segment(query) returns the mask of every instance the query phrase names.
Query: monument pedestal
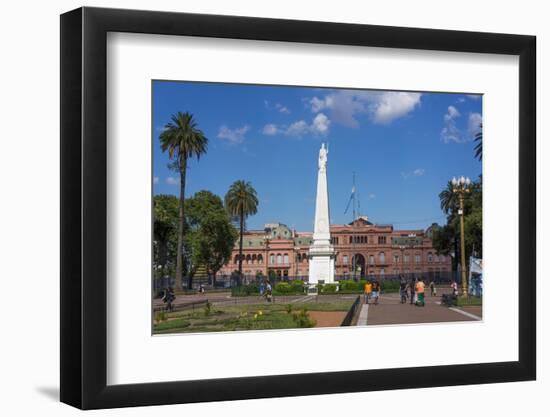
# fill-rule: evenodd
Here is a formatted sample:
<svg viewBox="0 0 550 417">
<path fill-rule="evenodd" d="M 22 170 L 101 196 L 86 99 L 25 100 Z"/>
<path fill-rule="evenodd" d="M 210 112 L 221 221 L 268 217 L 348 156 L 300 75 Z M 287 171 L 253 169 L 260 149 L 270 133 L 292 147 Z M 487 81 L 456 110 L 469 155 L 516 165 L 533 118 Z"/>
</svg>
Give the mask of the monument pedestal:
<svg viewBox="0 0 550 417">
<path fill-rule="evenodd" d="M 336 281 L 334 280 L 335 262 L 335 254 L 334 247 L 328 243 L 324 244 L 315 243 L 309 247 L 309 286 L 315 286 L 320 283 L 327 284 L 332 284 Z"/>
</svg>

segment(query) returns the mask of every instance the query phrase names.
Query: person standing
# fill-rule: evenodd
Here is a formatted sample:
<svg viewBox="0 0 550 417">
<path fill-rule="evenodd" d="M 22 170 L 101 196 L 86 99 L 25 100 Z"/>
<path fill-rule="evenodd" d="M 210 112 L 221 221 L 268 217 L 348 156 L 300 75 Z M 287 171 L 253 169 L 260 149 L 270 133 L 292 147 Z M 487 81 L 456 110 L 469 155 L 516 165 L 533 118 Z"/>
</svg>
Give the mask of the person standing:
<svg viewBox="0 0 550 417">
<path fill-rule="evenodd" d="M 273 301 L 272 300 L 272 287 L 270 282 L 267 282 L 265 293 L 266 299 L 269 302 Z"/>
<path fill-rule="evenodd" d="M 423 278 L 421 277 L 416 284 L 416 289 L 415 287 L 417 298 L 416 305 L 424 307 L 425 306 L 424 293 L 425 289 L 425 285 L 423 281 Z"/>
<path fill-rule="evenodd" d="M 415 285 L 416 283 L 414 278 L 411 278 L 410 282 L 409 283 L 410 301 L 410 303 L 411 305 L 415 303 Z"/>
<path fill-rule="evenodd" d="M 453 296 L 458 296 L 458 287 L 457 282 L 453 280 L 451 286 Z"/>
<path fill-rule="evenodd" d="M 367 281 L 364 287 L 365 297 L 365 304 L 369 304 L 369 298 L 371 297 L 372 289 L 373 285 L 372 285 L 371 281 Z"/>
<path fill-rule="evenodd" d="M 372 284 L 372 297 L 374 301 L 374 304 L 377 305 L 378 303 L 380 291 L 380 285 L 377 280 L 374 280 Z"/>
<path fill-rule="evenodd" d="M 435 282 L 432 280 L 429 285 L 432 297 L 436 296 L 437 291 L 435 286 Z"/>
</svg>

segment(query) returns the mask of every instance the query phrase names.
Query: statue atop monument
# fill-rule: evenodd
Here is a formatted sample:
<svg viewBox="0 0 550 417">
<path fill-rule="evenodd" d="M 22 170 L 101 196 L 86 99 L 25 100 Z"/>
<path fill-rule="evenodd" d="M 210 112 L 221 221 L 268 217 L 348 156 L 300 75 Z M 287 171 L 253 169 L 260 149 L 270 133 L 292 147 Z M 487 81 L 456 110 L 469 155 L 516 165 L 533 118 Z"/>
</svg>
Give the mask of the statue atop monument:
<svg viewBox="0 0 550 417">
<path fill-rule="evenodd" d="M 319 170 L 326 170 L 327 157 L 328 153 L 328 145 L 326 149 L 325 146 L 325 144 L 323 142 L 320 150 L 319 153 Z"/>
</svg>

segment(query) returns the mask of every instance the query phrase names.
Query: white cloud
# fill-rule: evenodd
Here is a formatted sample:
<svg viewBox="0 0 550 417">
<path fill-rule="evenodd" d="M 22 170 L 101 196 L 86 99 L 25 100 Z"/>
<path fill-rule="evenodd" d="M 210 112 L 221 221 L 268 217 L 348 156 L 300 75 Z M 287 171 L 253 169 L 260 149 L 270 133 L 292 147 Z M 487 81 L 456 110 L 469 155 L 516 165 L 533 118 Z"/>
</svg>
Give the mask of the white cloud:
<svg viewBox="0 0 550 417">
<path fill-rule="evenodd" d="M 287 114 L 291 114 L 290 113 L 289 109 L 285 106 L 279 103 L 278 102 L 275 106 L 275 107 L 279 112 Z"/>
<path fill-rule="evenodd" d="M 448 121 L 460 117 L 460 114 L 458 110 L 454 106 L 450 105 L 448 108 L 448 110 L 444 117 L 445 121 Z"/>
<path fill-rule="evenodd" d="M 159 178 L 158 176 L 154 176 L 153 181 L 154 184 L 157 184 L 159 182 Z"/>
<path fill-rule="evenodd" d="M 444 143 L 456 142 L 457 143 L 464 142 L 464 136 L 462 132 L 458 128 L 456 124 L 456 119 L 461 116 L 459 112 L 455 107 L 451 105 L 448 108 L 447 112 L 444 116 L 444 126 L 442 130 L 440 135 L 441 139 Z"/>
<path fill-rule="evenodd" d="M 480 127 L 482 122 L 482 117 L 480 113 L 470 113 L 468 119 L 468 133 L 471 137 L 475 137 L 476 134 L 480 131 Z"/>
<path fill-rule="evenodd" d="M 423 176 L 425 173 L 425 169 L 421 168 L 418 168 L 411 171 L 401 172 L 401 176 L 405 179 L 407 179 L 411 177 L 416 177 Z"/>
<path fill-rule="evenodd" d="M 170 176 L 168 176 L 165 181 L 167 185 L 179 185 L 180 183 L 180 182 L 179 178 L 174 177 Z"/>
<path fill-rule="evenodd" d="M 376 198 L 376 194 L 372 193 L 368 195 L 369 200 L 370 199 L 374 199 Z"/>
<path fill-rule="evenodd" d="M 375 124 L 388 124 L 397 119 L 405 116 L 411 112 L 420 104 L 422 93 L 400 92 L 391 92 L 348 90 L 341 90 L 328 94 L 322 98 L 314 97 L 308 102 L 312 112 L 317 113 L 323 110 L 329 111 L 330 117 L 335 122 L 348 127 L 357 127 L 359 123 L 356 116 L 363 114 L 367 115 Z"/>
<path fill-rule="evenodd" d="M 274 124 L 267 124 L 263 127 L 262 132 L 264 135 L 268 135 L 270 136 L 275 135 L 279 133 L 279 131 L 278 127 Z"/>
<path fill-rule="evenodd" d="M 311 127 L 310 127 L 312 131 L 319 134 L 324 135 L 328 133 L 329 127 L 331 122 L 330 121 L 326 115 L 322 113 L 318 113 L 320 114 L 317 114 L 312 123 Z"/>
<path fill-rule="evenodd" d="M 226 125 L 222 125 L 219 129 L 217 137 L 223 140 L 226 140 L 231 143 L 234 144 L 242 143 L 244 141 L 245 135 L 249 130 L 250 126 L 246 125 L 242 127 L 233 129 L 228 128 Z"/>
<path fill-rule="evenodd" d="M 309 125 L 305 120 L 299 120 L 289 125 L 278 125 L 271 123 L 267 124 L 263 127 L 262 132 L 265 135 L 271 136 L 281 134 L 286 136 L 299 137 L 309 134 L 320 135 L 324 136 L 328 134 L 331 122 L 325 114 L 319 112 Z"/>
<path fill-rule="evenodd" d="M 406 115 L 414 109 L 420 103 L 421 93 L 393 92 L 386 92 L 381 95 L 374 106 L 375 108 L 373 117 L 374 123 L 385 124 L 391 123 L 394 120 Z"/>
<path fill-rule="evenodd" d="M 473 100 L 477 100 L 481 98 L 481 95 L 479 94 L 467 94 L 469 95 L 465 95 L 469 98 Z"/>
<path fill-rule="evenodd" d="M 284 135 L 301 137 L 303 135 L 308 132 L 309 128 L 308 124 L 304 120 L 300 120 L 293 123 L 286 129 L 285 133 L 286 134 Z"/>
<path fill-rule="evenodd" d="M 466 129 L 458 127 L 457 122 L 461 117 L 461 115 L 457 108 L 451 105 L 448 108 L 447 112 L 444 116 L 444 127 L 443 127 L 440 135 L 443 142 L 448 143 L 452 142 L 459 143 L 467 142 L 472 140 L 480 129 L 480 126 L 482 119 L 481 113 L 469 113 L 467 123 Z"/>
</svg>

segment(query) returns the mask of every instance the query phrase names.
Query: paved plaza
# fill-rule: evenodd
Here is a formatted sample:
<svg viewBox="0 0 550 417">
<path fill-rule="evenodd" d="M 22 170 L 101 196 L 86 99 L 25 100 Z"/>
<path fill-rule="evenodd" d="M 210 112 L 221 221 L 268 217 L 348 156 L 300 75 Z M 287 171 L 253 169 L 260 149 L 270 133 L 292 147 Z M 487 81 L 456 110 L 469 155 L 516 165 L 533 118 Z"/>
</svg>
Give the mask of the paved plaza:
<svg viewBox="0 0 550 417">
<path fill-rule="evenodd" d="M 446 322 L 477 321 L 482 320 L 482 310 L 481 306 L 466 307 L 462 308 L 453 307 L 449 308 L 441 305 L 439 296 L 432 297 L 427 293 L 425 299 L 425 306 L 422 307 L 410 304 L 410 300 L 405 304 L 400 304 L 400 297 L 398 293 L 381 294 L 378 305 L 374 305 L 371 301 L 368 305 L 363 304 L 357 321 L 357 325 L 385 325 Z"/>
<path fill-rule="evenodd" d="M 440 305 L 441 296 L 431 296 L 427 291 L 424 307 L 411 305 L 409 300 L 404 304 L 400 304 L 400 297 L 398 293 L 383 293 L 379 300 L 379 304 L 375 306 L 371 299 L 368 305 L 364 304 L 364 296 L 361 295 L 361 308 L 354 322 L 359 326 L 388 325 L 426 323 L 477 321 L 482 319 L 482 306 L 448 307 Z M 180 294 L 176 296 L 175 305 L 193 303 L 207 300 L 215 306 L 224 306 L 268 303 L 263 296 L 232 297 L 230 292 L 207 292 L 202 294 L 184 295 Z M 336 302 L 340 300 L 354 301 L 358 294 L 336 294 L 318 296 L 312 295 L 300 295 L 278 296 L 273 297 L 273 302 L 279 304 L 311 304 L 311 310 L 315 310 L 315 303 Z M 315 319 L 323 323 L 327 321 L 326 326 L 333 320 L 337 321 L 341 318 L 324 317 L 322 313 Z M 164 305 L 160 299 L 154 299 L 154 306 Z M 439 290 L 439 295 L 448 291 L 444 288 Z"/>
</svg>

